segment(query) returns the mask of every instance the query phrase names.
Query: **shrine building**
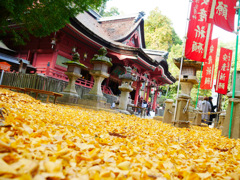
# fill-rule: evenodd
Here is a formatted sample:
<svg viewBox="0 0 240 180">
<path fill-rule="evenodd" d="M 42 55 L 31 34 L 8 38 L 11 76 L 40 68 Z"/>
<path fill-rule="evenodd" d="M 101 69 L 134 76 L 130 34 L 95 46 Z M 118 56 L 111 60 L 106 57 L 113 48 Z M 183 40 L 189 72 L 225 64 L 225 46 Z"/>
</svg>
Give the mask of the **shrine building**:
<svg viewBox="0 0 240 180">
<path fill-rule="evenodd" d="M 94 66 L 89 62 L 102 46 L 108 50 L 107 56 L 111 58 L 113 66 L 108 71 L 110 77 L 104 80 L 102 84 L 103 93 L 113 96 L 119 96 L 120 92 L 118 86 L 122 84 L 119 75 L 124 74 L 125 70 L 124 66 L 131 66 L 133 75 L 137 76 L 137 81 L 133 83 L 134 91 L 130 93 L 131 97 L 135 105 L 139 102 L 139 98 L 149 100 L 149 96 L 152 90 L 153 95 L 152 106 L 154 110 L 156 107 L 156 101 L 159 89 L 159 86 L 175 83 L 176 79 L 171 74 L 168 69 L 168 52 L 145 49 L 144 26 L 143 12 L 136 14 L 125 16 L 102 17 L 93 10 L 89 10 L 75 17 L 70 19 L 70 23 L 63 28 L 53 33 L 49 36 L 41 38 L 37 38 L 33 36 L 30 37 L 30 41 L 27 41 L 26 45 L 19 46 L 15 46 L 8 36 L 3 41 L 5 45 L 16 52 L 15 57 L 26 60 L 30 66 L 35 68 L 36 73 L 49 77 L 65 81 L 69 81 L 64 73 L 67 66 L 61 63 L 71 60 L 73 51 L 80 53 L 80 62 L 89 68 L 81 71 L 82 77 L 77 80 L 76 84 L 89 89 L 94 85 L 93 79 L 89 72 Z M 3 61 L 0 56 L 0 61 Z"/>
</svg>

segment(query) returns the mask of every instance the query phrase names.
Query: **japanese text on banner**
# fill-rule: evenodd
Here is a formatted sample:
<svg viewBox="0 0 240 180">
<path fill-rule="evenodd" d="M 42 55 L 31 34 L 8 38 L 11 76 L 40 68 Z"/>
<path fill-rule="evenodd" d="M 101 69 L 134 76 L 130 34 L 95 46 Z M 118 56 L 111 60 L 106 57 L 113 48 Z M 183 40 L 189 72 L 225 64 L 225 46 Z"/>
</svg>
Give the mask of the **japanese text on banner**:
<svg viewBox="0 0 240 180">
<path fill-rule="evenodd" d="M 231 68 L 232 54 L 232 50 L 227 49 L 225 48 L 221 48 L 220 51 L 219 66 L 218 66 L 216 86 L 215 91 L 221 94 L 226 94 L 227 92 L 228 83 L 229 79 L 229 75 Z"/>
<path fill-rule="evenodd" d="M 217 53 L 218 39 L 213 39 L 215 40 L 211 40 L 210 48 L 209 53 L 207 60 L 204 64 L 202 76 L 200 88 L 203 89 L 212 89 L 213 81 L 214 77 L 215 63 L 216 55 Z"/>
<path fill-rule="evenodd" d="M 209 12 L 211 8 L 209 1 L 210 0 L 195 0 L 192 2 L 192 6 L 190 16 L 187 38 L 186 42 L 185 55 L 186 58 L 189 59 L 202 62 L 206 61 L 205 55 L 207 50 L 208 50 L 208 40 L 211 39 L 212 29 L 212 28 L 211 24 L 208 24 L 207 21 L 209 13 Z"/>
</svg>

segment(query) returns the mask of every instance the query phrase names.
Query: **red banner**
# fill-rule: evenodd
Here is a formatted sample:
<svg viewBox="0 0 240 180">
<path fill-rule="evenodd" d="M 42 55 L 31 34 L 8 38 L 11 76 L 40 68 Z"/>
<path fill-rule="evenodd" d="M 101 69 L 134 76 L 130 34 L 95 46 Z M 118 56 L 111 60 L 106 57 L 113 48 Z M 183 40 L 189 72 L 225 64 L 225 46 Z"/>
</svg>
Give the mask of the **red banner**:
<svg viewBox="0 0 240 180">
<path fill-rule="evenodd" d="M 207 23 L 207 19 L 211 8 L 211 3 L 207 0 L 193 0 L 191 9 L 190 18 L 187 37 L 186 44 L 185 53 L 185 57 L 192 60 L 204 62 L 206 61 L 208 46 L 208 42 L 211 38 L 212 30 L 212 25 L 209 23 Z"/>
<path fill-rule="evenodd" d="M 217 26 L 227 31 L 233 32 L 234 30 L 234 20 L 236 12 L 234 6 L 236 6 L 236 0 L 212 0 L 212 5 L 211 12 L 209 18 L 210 22 L 212 22 Z"/>
<path fill-rule="evenodd" d="M 10 71 L 10 69 L 11 65 L 6 62 L 0 62 L 0 68 L 1 70 Z"/>
<path fill-rule="evenodd" d="M 231 68 L 232 54 L 232 50 L 227 49 L 225 48 L 221 48 L 220 51 L 219 63 L 217 77 L 215 91 L 221 94 L 226 94 L 227 92 L 228 83 L 230 70 Z"/>
<path fill-rule="evenodd" d="M 203 89 L 212 89 L 213 81 L 214 77 L 215 63 L 216 55 L 217 53 L 218 39 L 213 39 L 215 40 L 211 40 L 211 42 L 208 56 L 207 60 L 204 64 L 202 76 L 200 88 Z"/>
</svg>

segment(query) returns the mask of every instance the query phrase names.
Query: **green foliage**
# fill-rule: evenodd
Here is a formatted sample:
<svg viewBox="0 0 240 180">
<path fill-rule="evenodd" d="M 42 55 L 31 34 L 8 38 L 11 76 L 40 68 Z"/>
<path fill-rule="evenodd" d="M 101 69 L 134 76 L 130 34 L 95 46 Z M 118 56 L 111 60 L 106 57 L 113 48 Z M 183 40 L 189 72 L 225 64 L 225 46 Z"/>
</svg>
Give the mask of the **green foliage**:
<svg viewBox="0 0 240 180">
<path fill-rule="evenodd" d="M 193 85 L 193 87 L 191 93 L 191 102 L 195 107 L 196 103 L 197 97 L 198 88 L 198 84 L 197 84 Z M 208 97 L 212 96 L 212 94 L 211 90 L 201 89 L 199 89 L 199 94 L 198 96 Z M 198 77 L 197 75 L 198 79 L 200 79 L 199 76 Z"/>
<path fill-rule="evenodd" d="M 70 17 L 74 17 L 79 13 L 89 9 L 90 8 L 96 8 L 100 6 L 108 0 L 2 0 L 0 3 L 1 14 L 0 19 L 0 23 L 1 25 L 0 30 L 1 34 L 12 33 L 15 42 L 22 44 L 27 37 L 31 34 L 37 37 L 43 37 L 49 35 L 53 32 L 57 31 L 65 26 L 69 21 Z M 22 27 L 20 32 L 18 26 Z"/>
<path fill-rule="evenodd" d="M 171 21 L 165 16 L 161 14 L 161 11 L 157 8 L 154 9 L 154 10 L 150 12 L 150 14 L 146 20 L 145 19 L 145 24 L 144 29 L 145 27 L 145 33 L 146 45 L 148 49 L 161 50 L 170 51 L 170 50 L 174 44 L 181 44 L 182 42 L 180 38 L 177 35 L 174 29 L 173 29 Z"/>
<path fill-rule="evenodd" d="M 173 58 L 176 58 L 181 57 L 182 53 L 182 41 L 178 36 L 175 31 L 170 20 L 166 16 L 162 15 L 160 10 L 156 7 L 154 10 L 150 12 L 150 14 L 146 20 L 145 21 L 145 39 L 147 48 L 150 49 L 161 50 L 170 51 L 168 60 L 169 70 L 175 78 L 179 73 L 179 69 L 175 65 L 173 62 Z M 174 84 L 161 87 L 163 92 L 162 97 L 162 99 L 176 99 L 177 93 L 177 82 Z"/>
<path fill-rule="evenodd" d="M 103 17 L 107 17 L 120 15 L 118 8 L 114 7 L 111 7 L 109 11 L 105 11 L 101 14 Z"/>
</svg>

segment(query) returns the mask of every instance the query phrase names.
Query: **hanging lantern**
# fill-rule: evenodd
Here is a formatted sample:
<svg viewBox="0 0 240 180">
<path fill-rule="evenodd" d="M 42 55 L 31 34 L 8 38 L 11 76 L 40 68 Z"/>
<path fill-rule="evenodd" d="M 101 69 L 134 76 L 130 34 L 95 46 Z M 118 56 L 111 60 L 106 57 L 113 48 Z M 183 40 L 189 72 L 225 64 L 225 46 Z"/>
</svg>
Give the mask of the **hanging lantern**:
<svg viewBox="0 0 240 180">
<path fill-rule="evenodd" d="M 154 88 L 151 88 L 151 94 L 154 94 Z"/>
<path fill-rule="evenodd" d="M 158 93 L 158 97 L 161 97 L 162 93 L 160 90 Z"/>
</svg>

